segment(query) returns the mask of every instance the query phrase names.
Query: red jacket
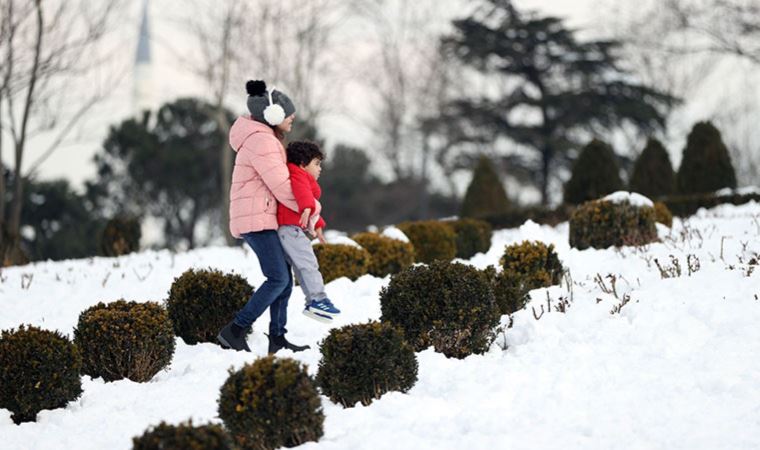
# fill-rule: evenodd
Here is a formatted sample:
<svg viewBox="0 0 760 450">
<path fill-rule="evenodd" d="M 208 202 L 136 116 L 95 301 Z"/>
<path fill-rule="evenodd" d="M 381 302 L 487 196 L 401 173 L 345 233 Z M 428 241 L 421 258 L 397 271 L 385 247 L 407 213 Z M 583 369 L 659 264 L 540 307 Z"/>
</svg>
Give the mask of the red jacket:
<svg viewBox="0 0 760 450">
<path fill-rule="evenodd" d="M 291 184 L 294 196 L 299 209 L 298 213 L 278 203 L 277 214 L 278 225 L 290 225 L 299 226 L 301 214 L 305 209 L 310 208 L 312 216 L 316 209 L 316 202 L 321 196 L 321 188 L 313 176 L 297 165 L 288 162 L 287 167 L 289 171 Z M 315 226 L 316 229 L 325 227 L 325 221 L 320 217 Z"/>
</svg>

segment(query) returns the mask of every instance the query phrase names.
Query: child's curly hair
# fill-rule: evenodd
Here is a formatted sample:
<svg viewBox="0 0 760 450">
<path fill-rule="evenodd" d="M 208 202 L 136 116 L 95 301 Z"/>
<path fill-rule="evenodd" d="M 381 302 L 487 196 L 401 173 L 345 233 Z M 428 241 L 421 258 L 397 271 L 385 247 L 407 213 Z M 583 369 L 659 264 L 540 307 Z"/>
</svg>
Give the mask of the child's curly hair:
<svg viewBox="0 0 760 450">
<path fill-rule="evenodd" d="M 325 155 L 324 154 L 316 143 L 309 141 L 296 141 L 289 143 L 286 150 L 287 162 L 302 166 L 308 165 L 315 157 L 321 161 L 325 159 Z"/>
</svg>

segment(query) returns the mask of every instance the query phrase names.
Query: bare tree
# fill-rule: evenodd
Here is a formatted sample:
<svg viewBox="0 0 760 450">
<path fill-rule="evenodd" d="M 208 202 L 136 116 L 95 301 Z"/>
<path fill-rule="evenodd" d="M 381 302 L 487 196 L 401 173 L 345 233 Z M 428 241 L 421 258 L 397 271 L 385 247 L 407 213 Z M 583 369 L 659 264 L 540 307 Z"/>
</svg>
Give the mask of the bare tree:
<svg viewBox="0 0 760 450">
<path fill-rule="evenodd" d="M 430 152 L 430 142 L 423 136 L 432 134 L 431 125 L 421 126 L 441 104 L 436 102 L 451 86 L 445 71 L 441 71 L 445 62 L 438 46 L 440 27 L 448 22 L 447 12 L 452 2 L 429 1 L 412 2 L 401 0 L 353 0 L 352 11 L 359 20 L 362 32 L 373 48 L 365 59 L 360 61 L 359 75 L 373 94 L 373 117 L 367 123 L 375 138 L 378 152 L 386 158 L 396 178 L 414 176 L 417 162 L 425 162 L 418 167 L 426 179 L 428 166 L 426 157 L 419 158 L 417 148 L 423 147 L 423 155 Z"/>
<path fill-rule="evenodd" d="M 74 127 L 106 94 L 96 89 L 78 96 L 65 92 L 71 80 L 84 76 L 92 69 L 98 67 L 104 62 L 95 49 L 110 28 L 121 4 L 120 0 L 92 2 L 81 0 L 60 0 L 43 2 L 39 0 L 2 0 L 0 56 L 2 63 L 0 90 L 0 142 L 7 137 L 13 151 L 14 160 L 10 171 L 13 184 L 11 191 L 2 198 L 0 210 L 0 250 L 4 263 L 12 263 L 20 242 L 20 223 L 24 194 L 24 181 L 38 170 L 41 164 L 58 148 Z M 29 143 L 34 136 L 54 131 L 51 143 L 24 173 L 25 158 Z M 65 97 L 69 109 L 63 109 L 58 101 Z M 7 198 L 10 207 L 4 206 Z"/>
<path fill-rule="evenodd" d="M 670 50 L 676 52 L 708 52 L 720 54 L 733 54 L 751 61 L 760 64 L 760 2 L 745 0 L 664 0 L 659 6 L 663 14 L 670 16 L 674 26 L 670 32 L 688 32 L 700 41 L 675 47 L 671 42 L 663 45 Z"/>
</svg>

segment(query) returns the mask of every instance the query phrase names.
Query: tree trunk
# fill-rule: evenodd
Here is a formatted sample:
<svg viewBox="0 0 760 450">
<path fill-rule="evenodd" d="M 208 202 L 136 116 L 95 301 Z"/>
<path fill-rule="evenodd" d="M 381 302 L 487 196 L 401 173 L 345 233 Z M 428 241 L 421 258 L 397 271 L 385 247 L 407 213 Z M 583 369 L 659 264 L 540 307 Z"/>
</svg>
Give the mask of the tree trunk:
<svg viewBox="0 0 760 450">
<path fill-rule="evenodd" d="M 236 240 L 230 233 L 228 229 L 229 225 L 230 185 L 232 177 L 233 165 L 234 160 L 230 156 L 231 151 L 226 138 L 222 143 L 220 150 L 220 164 L 221 170 L 220 183 L 220 187 L 222 195 L 222 204 L 220 205 L 222 234 L 228 245 L 236 245 Z M 217 121 L 223 136 L 229 135 L 230 124 L 225 116 L 223 105 L 217 109 Z"/>
<path fill-rule="evenodd" d="M 549 145 L 545 145 L 542 151 L 542 166 L 541 173 L 542 171 L 541 182 L 541 200 L 543 206 L 548 206 L 549 203 L 548 190 L 551 161 L 553 157 L 553 153 L 551 148 Z"/>
<path fill-rule="evenodd" d="M 428 219 L 429 215 L 429 209 L 430 199 L 428 185 L 428 164 L 430 149 L 429 134 L 425 133 L 422 140 L 423 142 L 421 167 L 420 178 L 421 184 L 419 192 L 419 215 L 421 219 Z"/>
<path fill-rule="evenodd" d="M 11 204 L 10 219 L 7 226 L 7 233 L 4 239 L 3 260 L 13 264 L 26 261 L 20 260 L 20 225 L 23 202 L 24 178 L 22 174 L 22 165 L 30 116 L 34 101 L 34 93 L 38 79 L 41 53 L 44 30 L 44 24 L 41 0 L 35 0 L 36 22 L 37 27 L 35 39 L 34 60 L 29 75 L 29 84 L 24 103 L 24 108 L 18 137 L 15 141 L 15 173 L 13 193 L 13 200 Z"/>
<path fill-rule="evenodd" d="M 3 151 L 3 143 L 2 110 L 3 87 L 0 85 L 0 267 L 2 267 L 2 259 L 5 240 L 4 238 L 5 232 L 5 213 L 6 191 L 5 168 L 2 157 Z"/>
</svg>

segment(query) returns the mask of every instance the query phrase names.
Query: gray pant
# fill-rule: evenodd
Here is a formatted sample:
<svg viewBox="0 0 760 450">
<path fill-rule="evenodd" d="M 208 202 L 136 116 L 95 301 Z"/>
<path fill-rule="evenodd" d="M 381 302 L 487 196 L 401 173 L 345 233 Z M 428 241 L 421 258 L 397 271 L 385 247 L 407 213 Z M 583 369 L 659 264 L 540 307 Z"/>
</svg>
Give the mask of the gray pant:
<svg viewBox="0 0 760 450">
<path fill-rule="evenodd" d="M 293 268 L 296 277 L 305 295 L 307 304 L 312 300 L 321 300 L 327 298 L 325 291 L 323 278 L 319 270 L 318 262 L 313 250 L 310 240 L 299 226 L 284 225 L 279 227 L 277 233 L 286 255 L 286 258 Z"/>
</svg>

